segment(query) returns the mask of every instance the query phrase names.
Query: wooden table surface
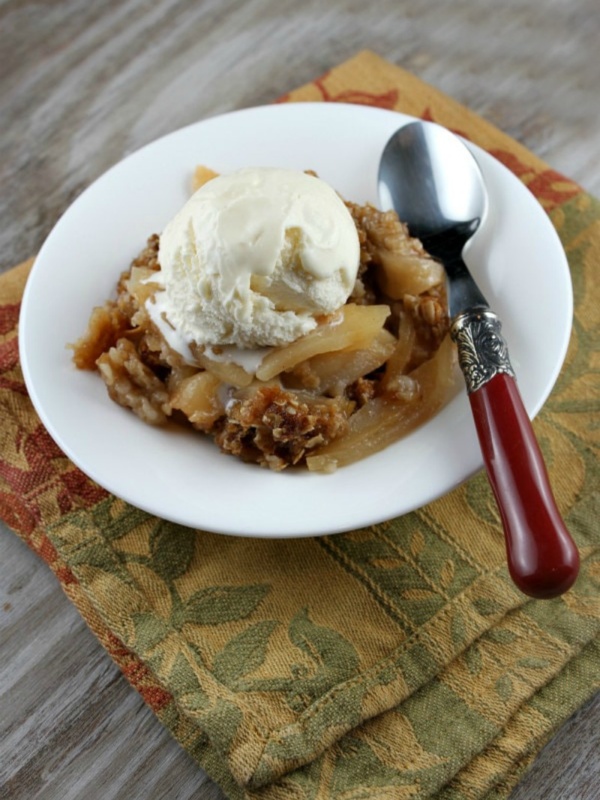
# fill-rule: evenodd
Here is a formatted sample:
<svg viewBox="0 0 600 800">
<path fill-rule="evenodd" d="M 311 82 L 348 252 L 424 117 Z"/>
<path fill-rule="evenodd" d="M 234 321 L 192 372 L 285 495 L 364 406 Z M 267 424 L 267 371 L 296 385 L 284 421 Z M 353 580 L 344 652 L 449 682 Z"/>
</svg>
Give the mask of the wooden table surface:
<svg viewBox="0 0 600 800">
<path fill-rule="evenodd" d="M 600 7 L 597 0 L 441 0 L 362 2 L 352 0 L 294 3 L 289 0 L 199 0 L 50 1 L 4 0 L 0 5 L 0 266 L 4 270 L 35 253 L 63 211 L 90 182 L 122 157 L 155 138 L 188 123 L 232 109 L 264 104 L 367 47 L 449 93 L 499 126 L 557 168 L 600 197 Z M 0 528 L 0 797 L 27 800 L 198 798 L 213 800 L 223 797 L 161 725 L 115 667 L 61 591 L 49 569 L 6 529 Z M 597 800 L 600 796 L 600 698 L 594 699 L 562 727 L 515 790 L 510 800 Z"/>
</svg>

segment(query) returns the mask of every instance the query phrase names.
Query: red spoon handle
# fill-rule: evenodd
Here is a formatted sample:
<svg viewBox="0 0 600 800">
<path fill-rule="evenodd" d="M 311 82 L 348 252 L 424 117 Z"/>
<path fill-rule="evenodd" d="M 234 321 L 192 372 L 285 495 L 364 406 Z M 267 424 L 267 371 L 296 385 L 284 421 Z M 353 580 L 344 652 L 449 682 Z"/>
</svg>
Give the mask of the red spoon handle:
<svg viewBox="0 0 600 800">
<path fill-rule="evenodd" d="M 516 585 L 526 594 L 536 598 L 548 598 L 560 595 L 569 589 L 577 577 L 579 566 L 578 551 L 562 519 L 555 502 L 542 456 L 514 378 L 506 373 L 498 373 L 479 388 L 468 394 L 487 472 L 504 525 L 509 571 Z"/>
</svg>

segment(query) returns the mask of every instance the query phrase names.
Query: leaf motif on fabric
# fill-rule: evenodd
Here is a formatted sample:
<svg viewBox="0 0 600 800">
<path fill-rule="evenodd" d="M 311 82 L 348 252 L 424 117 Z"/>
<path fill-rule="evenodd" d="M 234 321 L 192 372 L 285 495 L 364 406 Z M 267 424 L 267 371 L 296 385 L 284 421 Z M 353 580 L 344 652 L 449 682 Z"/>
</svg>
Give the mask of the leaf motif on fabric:
<svg viewBox="0 0 600 800">
<path fill-rule="evenodd" d="M 218 753 L 222 754 L 223 759 L 229 753 L 233 739 L 244 720 L 242 710 L 236 705 L 228 700 L 218 699 L 215 704 L 210 706 L 206 713 L 199 716 L 199 724 L 203 731 L 210 739 Z"/>
<path fill-rule="evenodd" d="M 178 699 L 179 704 L 188 712 L 195 714 L 206 710 L 210 705 L 210 701 L 207 696 L 199 692 L 191 692 L 180 695 Z"/>
<path fill-rule="evenodd" d="M 413 557 L 417 557 L 421 553 L 425 547 L 425 539 L 422 532 L 418 529 L 414 531 L 414 532 L 410 540 L 410 551 Z"/>
<path fill-rule="evenodd" d="M 484 636 L 484 638 L 494 643 L 505 645 L 510 644 L 518 638 L 514 632 L 506 629 L 490 629 Z"/>
<path fill-rule="evenodd" d="M 152 532 L 150 538 L 151 566 L 160 577 L 169 582 L 184 575 L 188 569 L 194 554 L 197 535 L 192 529 L 166 522 L 160 521 Z"/>
<path fill-rule="evenodd" d="M 465 641 L 467 633 L 465 622 L 463 614 L 456 610 L 451 619 L 450 630 L 453 644 L 458 647 Z"/>
<path fill-rule="evenodd" d="M 352 644 L 337 631 L 315 623 L 310 619 L 307 609 L 303 609 L 291 621 L 288 632 L 290 641 L 304 653 L 313 662 L 315 670 L 311 676 L 297 681 L 292 686 L 288 701 L 293 708 L 300 709 L 307 703 L 320 696 L 337 684 L 347 680 L 355 674 L 359 666 L 359 658 Z"/>
<path fill-rule="evenodd" d="M 371 566 L 377 569 L 390 570 L 400 569 L 406 566 L 406 560 L 400 557 L 394 556 L 387 557 L 375 558 L 370 561 L 370 566 Z"/>
<path fill-rule="evenodd" d="M 92 541 L 75 549 L 70 553 L 70 563 L 73 567 L 86 566 L 95 567 L 108 572 L 118 572 L 118 564 L 113 553 L 105 548 L 102 542 L 96 541 Z"/>
<path fill-rule="evenodd" d="M 148 652 L 153 650 L 171 634 L 171 627 L 162 619 L 152 612 L 143 612 L 132 615 L 134 625 L 136 642 L 135 641 L 136 648 L 143 652 Z"/>
<path fill-rule="evenodd" d="M 353 732 L 353 737 L 361 739 L 369 748 L 370 753 L 363 753 L 364 760 L 370 759 L 374 756 L 381 764 L 395 772 L 401 780 L 410 780 L 409 774 L 420 773 L 445 763 L 447 759 L 424 748 L 418 739 L 411 721 L 395 708 L 376 721 L 370 721 Z M 379 798 L 379 790 L 375 796 L 372 786 L 363 788 L 370 788 L 372 794 L 366 794 L 364 798 Z M 411 781 L 407 788 L 420 794 L 419 788 Z M 395 797 L 404 797 L 399 792 Z M 407 798 L 414 795 L 407 793 Z"/>
<path fill-rule="evenodd" d="M 545 669 L 549 667 L 551 662 L 547 659 L 536 657 L 525 657 L 527 658 L 522 658 L 517 661 L 517 666 L 524 667 L 528 669 L 535 669 L 533 670 Z"/>
<path fill-rule="evenodd" d="M 438 594 L 434 590 L 419 588 L 410 588 L 403 591 L 401 594 L 402 599 L 407 600 L 420 602 L 421 601 L 427 601 L 433 598 L 438 598 Z"/>
<path fill-rule="evenodd" d="M 150 600 L 153 608 L 157 615 L 166 620 L 171 617 L 173 609 L 173 600 L 170 588 L 166 582 L 153 570 L 147 567 L 145 563 L 140 563 L 130 559 L 127 563 L 127 570 L 145 597 Z"/>
<path fill-rule="evenodd" d="M 482 616 L 490 616 L 500 611 L 501 607 L 497 602 L 490 598 L 481 597 L 483 598 L 477 598 L 472 601 L 472 604 L 478 613 Z"/>
<path fill-rule="evenodd" d="M 444 563 L 441 570 L 439 578 L 441 586 L 446 590 L 452 583 L 454 578 L 455 572 L 455 564 L 453 560 L 449 559 Z"/>
<path fill-rule="evenodd" d="M 289 627 L 290 640 L 320 666 L 324 669 L 348 678 L 358 666 L 359 661 L 358 656 L 353 646 L 338 632 L 331 628 L 316 624 L 310 619 L 307 609 L 303 609 L 292 620 Z"/>
<path fill-rule="evenodd" d="M 499 697 L 506 702 L 511 699 L 514 689 L 512 679 L 507 675 L 499 677 L 495 684 L 495 690 Z"/>
<path fill-rule="evenodd" d="M 289 668 L 293 679 L 287 674 L 266 678 L 250 679 L 239 683 L 237 688 L 246 691 L 277 692 L 283 693 L 289 706 L 295 711 L 302 712 L 305 708 L 332 688 L 354 676 L 359 666 L 359 658 L 353 646 L 337 631 L 315 623 L 310 619 L 307 609 L 303 609 L 291 620 L 288 630 L 289 641 L 301 651 L 308 660 L 308 664 L 291 664 Z M 351 693 L 346 694 L 350 704 L 354 703 L 356 715 L 359 719 L 364 688 L 360 683 L 356 688 L 356 696 L 351 700 Z M 345 712 L 350 714 L 350 707 Z"/>
<path fill-rule="evenodd" d="M 202 589 L 193 594 L 185 603 L 183 609 L 183 621 L 200 625 L 216 625 L 244 619 L 253 613 L 270 590 L 269 585 L 249 585 L 247 586 L 215 586 Z"/>
<path fill-rule="evenodd" d="M 196 674 L 184 652 L 180 651 L 177 654 L 170 671 L 170 678 L 171 684 L 176 692 L 176 694 L 196 691 L 200 686 L 197 674 Z"/>
<path fill-rule="evenodd" d="M 213 664 L 213 674 L 220 682 L 234 689 L 240 678 L 250 674 L 264 663 L 271 635 L 278 623 L 273 620 L 265 620 L 254 625 L 233 637 L 215 657 Z"/>
<path fill-rule="evenodd" d="M 131 626 L 131 619 L 135 614 L 143 613 L 146 609 L 145 602 L 126 571 L 121 565 L 115 565 L 114 571 L 109 572 L 87 564 L 83 564 L 76 568 L 77 577 L 83 584 L 94 587 L 94 599 L 102 609 L 114 633 L 127 645 L 133 633 Z"/>
<path fill-rule="evenodd" d="M 102 532 L 102 537 L 108 541 L 118 540 L 129 533 L 133 529 L 151 519 L 147 513 L 136 508 L 113 496 L 110 496 L 93 507 L 91 512 L 94 523 L 97 529 Z"/>
<path fill-rule="evenodd" d="M 465 651 L 464 658 L 468 671 L 473 675 L 478 676 L 483 667 L 483 659 L 479 647 L 475 644 Z"/>
<path fill-rule="evenodd" d="M 174 694 L 185 708 L 189 710 L 196 711 L 202 710 L 206 708 L 210 705 L 210 700 L 207 694 L 203 691 L 197 675 L 184 652 L 179 652 L 176 657 L 170 672 L 169 685 Z"/>
</svg>

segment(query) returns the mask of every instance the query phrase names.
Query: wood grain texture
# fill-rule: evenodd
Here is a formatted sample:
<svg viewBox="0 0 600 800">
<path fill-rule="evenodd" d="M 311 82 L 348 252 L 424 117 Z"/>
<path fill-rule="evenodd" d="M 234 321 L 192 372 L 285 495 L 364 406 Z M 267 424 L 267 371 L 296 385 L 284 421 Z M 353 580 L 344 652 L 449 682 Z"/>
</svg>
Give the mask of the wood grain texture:
<svg viewBox="0 0 600 800">
<path fill-rule="evenodd" d="M 142 145 L 180 126 L 227 110 L 267 103 L 366 47 L 413 72 L 474 109 L 589 190 L 600 195 L 600 59 L 600 11 L 597 0 L 461 0 L 381 1 L 375 5 L 353 0 L 295 3 L 290 0 L 203 0 L 49 1 L 5 0 L 0 3 L 0 269 L 6 269 L 37 251 L 53 225 L 75 197 L 107 168 Z M 223 796 L 167 733 L 117 670 L 63 594 L 47 567 L 5 528 L 0 528 L 0 796 L 18 800 L 199 798 L 217 800 Z M 564 725 L 511 796 L 513 800 L 597 800 L 600 796 L 600 698 L 596 698 Z"/>
</svg>

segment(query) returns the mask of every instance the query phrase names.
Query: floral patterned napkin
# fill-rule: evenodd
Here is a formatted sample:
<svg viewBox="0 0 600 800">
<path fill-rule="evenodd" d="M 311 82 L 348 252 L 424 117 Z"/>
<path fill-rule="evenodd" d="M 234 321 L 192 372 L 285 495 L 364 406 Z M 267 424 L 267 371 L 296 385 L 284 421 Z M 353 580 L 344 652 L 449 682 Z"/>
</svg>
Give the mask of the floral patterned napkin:
<svg viewBox="0 0 600 800">
<path fill-rule="evenodd" d="M 600 325 L 600 204 L 515 142 L 447 96 L 367 51 L 281 100 L 368 103 L 436 121 L 458 131 L 492 153 L 523 180 L 549 213 L 568 255 L 575 291 L 575 316 L 571 347 L 559 381 L 535 424 L 561 509 L 581 549 L 582 570 L 574 589 L 556 601 L 533 601 L 520 594 L 508 580 L 500 522 L 485 477 L 481 475 L 421 510 L 386 523 L 329 537 L 274 541 L 221 536 L 168 523 L 127 505 L 90 481 L 58 450 L 32 409 L 20 372 L 17 342 L 19 305 L 30 262 L 0 277 L 0 516 L 47 562 L 106 650 L 181 745 L 235 800 L 337 800 L 425 798 L 449 800 L 504 799 L 551 733 L 600 686 L 600 556 L 598 470 L 598 336 Z"/>
</svg>

